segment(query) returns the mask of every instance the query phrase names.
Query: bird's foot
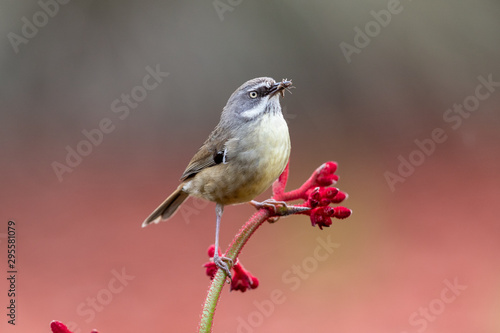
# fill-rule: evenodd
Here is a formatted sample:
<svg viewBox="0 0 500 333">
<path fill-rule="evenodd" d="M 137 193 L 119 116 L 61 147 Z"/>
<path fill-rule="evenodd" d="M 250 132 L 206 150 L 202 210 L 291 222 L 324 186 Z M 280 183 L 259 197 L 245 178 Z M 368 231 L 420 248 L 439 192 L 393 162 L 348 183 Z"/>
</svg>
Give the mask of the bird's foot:
<svg viewBox="0 0 500 333">
<path fill-rule="evenodd" d="M 277 216 L 284 215 L 280 213 L 280 209 L 282 212 L 288 208 L 287 203 L 283 201 L 279 201 L 272 199 L 267 199 L 268 200 L 266 200 L 262 202 L 253 201 L 255 200 L 250 201 L 250 204 L 254 206 L 256 209 L 267 208 L 271 209 L 274 213 L 274 215 L 279 215 Z"/>
<path fill-rule="evenodd" d="M 213 260 L 217 267 L 224 271 L 229 279 L 228 283 L 230 283 L 232 279 L 232 277 L 228 263 L 232 266 L 233 265 L 233 261 L 231 258 L 225 257 L 220 256 L 216 253 L 213 258 Z"/>
</svg>

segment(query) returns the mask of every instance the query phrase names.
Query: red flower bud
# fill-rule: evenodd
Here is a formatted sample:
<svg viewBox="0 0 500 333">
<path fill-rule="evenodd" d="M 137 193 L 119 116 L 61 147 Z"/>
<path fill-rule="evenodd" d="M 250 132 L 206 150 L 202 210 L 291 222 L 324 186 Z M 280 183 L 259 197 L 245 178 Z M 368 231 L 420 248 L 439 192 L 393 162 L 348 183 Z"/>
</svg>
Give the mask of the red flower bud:
<svg viewBox="0 0 500 333">
<path fill-rule="evenodd" d="M 334 162 L 327 162 L 320 167 L 318 173 L 316 180 L 317 184 L 321 186 L 328 186 L 332 184 L 337 181 L 338 181 L 338 176 L 334 174 L 337 168 L 337 164 Z"/>
<path fill-rule="evenodd" d="M 334 214 L 334 207 L 326 206 L 327 207 L 322 207 L 323 209 L 323 215 L 330 217 L 332 217 Z"/>
<path fill-rule="evenodd" d="M 252 289 L 256 289 L 259 285 L 259 281 L 257 277 L 251 276 L 252 282 Z"/>
<path fill-rule="evenodd" d="M 310 214 L 310 217 L 312 225 L 313 226 L 319 225 L 317 226 L 322 230 L 323 227 L 329 227 L 332 223 L 332 221 L 328 213 L 330 207 L 326 206 L 327 207 L 318 207 L 313 209 Z"/>
<path fill-rule="evenodd" d="M 334 207 L 334 212 L 333 217 L 340 219 L 343 219 L 348 217 L 352 214 L 352 210 L 349 209 L 345 207 L 339 206 L 338 207 Z"/>
<path fill-rule="evenodd" d="M 215 253 L 215 244 L 211 244 L 213 245 L 210 245 L 207 251 L 208 252 L 208 256 L 211 258 L 213 258 Z"/>
<path fill-rule="evenodd" d="M 322 196 L 331 200 L 332 199 L 336 196 L 339 191 L 337 188 L 333 187 L 325 187 L 321 189 L 321 192 Z"/>
<path fill-rule="evenodd" d="M 307 204 L 311 207 L 315 207 L 319 205 L 320 203 L 321 198 L 320 187 L 315 187 L 309 194 Z"/>
<path fill-rule="evenodd" d="M 58 321 L 55 320 L 51 322 L 50 326 L 53 333 L 72 333 L 64 324 Z"/>
<path fill-rule="evenodd" d="M 243 292 L 250 289 L 254 289 L 258 287 L 259 283 L 258 279 L 256 277 L 252 276 L 250 272 L 244 269 L 242 265 L 238 261 L 233 267 L 234 274 L 232 278 L 230 290 L 239 290 Z"/>
<path fill-rule="evenodd" d="M 206 269 L 206 275 L 210 277 L 211 280 L 213 280 L 217 271 L 218 268 L 214 262 L 208 262 L 203 265 Z"/>
<path fill-rule="evenodd" d="M 319 202 L 319 206 L 328 206 L 330 204 L 330 200 L 327 198 L 322 198 Z"/>
<path fill-rule="evenodd" d="M 55 320 L 50 323 L 51 329 L 53 333 L 72 333 L 64 324 L 58 321 Z M 90 332 L 93 333 L 97 333 L 99 332 L 95 329 L 94 329 Z"/>
<path fill-rule="evenodd" d="M 338 191 L 336 195 L 332 198 L 331 202 L 334 203 L 339 203 L 346 199 L 349 196 L 344 192 Z"/>
<path fill-rule="evenodd" d="M 332 201 L 338 193 L 338 189 L 333 187 L 317 187 L 313 189 L 310 193 L 309 191 L 307 204 L 311 207 L 324 206 L 328 206 Z"/>
</svg>

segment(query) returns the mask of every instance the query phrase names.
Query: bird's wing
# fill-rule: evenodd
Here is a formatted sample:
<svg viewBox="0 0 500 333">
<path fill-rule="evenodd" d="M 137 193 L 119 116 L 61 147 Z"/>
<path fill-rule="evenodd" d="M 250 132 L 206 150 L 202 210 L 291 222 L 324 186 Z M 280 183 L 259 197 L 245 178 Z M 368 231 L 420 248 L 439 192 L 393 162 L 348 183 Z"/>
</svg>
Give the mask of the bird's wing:
<svg viewBox="0 0 500 333">
<path fill-rule="evenodd" d="M 181 177 L 181 181 L 182 181 L 194 176 L 202 170 L 216 165 L 222 163 L 227 163 L 228 143 L 236 139 L 223 138 L 217 135 L 219 131 L 216 130 L 203 145 L 193 157 Z"/>
</svg>

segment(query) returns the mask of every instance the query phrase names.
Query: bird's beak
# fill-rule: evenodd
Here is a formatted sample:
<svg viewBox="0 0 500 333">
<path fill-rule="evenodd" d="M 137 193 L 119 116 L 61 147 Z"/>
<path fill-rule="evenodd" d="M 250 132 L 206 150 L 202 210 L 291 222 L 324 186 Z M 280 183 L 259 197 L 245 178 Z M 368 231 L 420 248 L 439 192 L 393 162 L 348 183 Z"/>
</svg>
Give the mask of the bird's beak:
<svg viewBox="0 0 500 333">
<path fill-rule="evenodd" d="M 273 85 L 269 93 L 272 96 L 277 93 L 280 93 L 283 98 L 284 96 L 284 90 L 290 87 L 292 87 L 292 81 L 290 80 L 284 79 L 280 82 L 278 82 Z"/>
</svg>

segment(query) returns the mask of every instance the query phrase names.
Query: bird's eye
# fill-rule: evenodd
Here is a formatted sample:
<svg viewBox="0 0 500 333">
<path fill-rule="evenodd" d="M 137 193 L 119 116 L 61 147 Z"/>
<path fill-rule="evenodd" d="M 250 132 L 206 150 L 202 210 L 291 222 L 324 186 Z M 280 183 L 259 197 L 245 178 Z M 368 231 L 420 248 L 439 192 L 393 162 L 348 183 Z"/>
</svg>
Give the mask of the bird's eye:
<svg viewBox="0 0 500 333">
<path fill-rule="evenodd" d="M 250 92 L 249 93 L 249 97 L 253 99 L 258 97 L 258 93 L 256 91 L 252 91 Z"/>
</svg>

